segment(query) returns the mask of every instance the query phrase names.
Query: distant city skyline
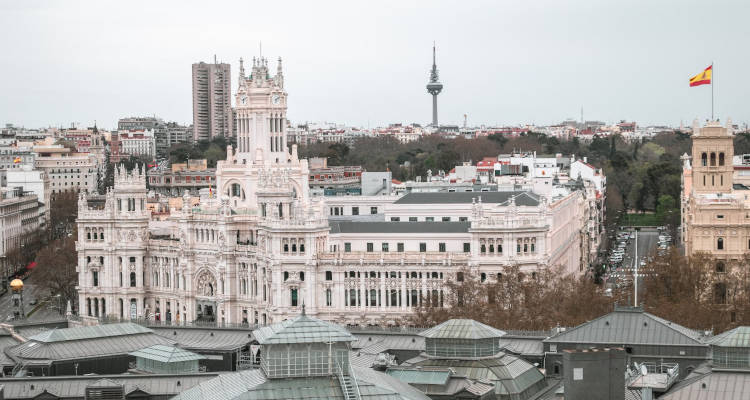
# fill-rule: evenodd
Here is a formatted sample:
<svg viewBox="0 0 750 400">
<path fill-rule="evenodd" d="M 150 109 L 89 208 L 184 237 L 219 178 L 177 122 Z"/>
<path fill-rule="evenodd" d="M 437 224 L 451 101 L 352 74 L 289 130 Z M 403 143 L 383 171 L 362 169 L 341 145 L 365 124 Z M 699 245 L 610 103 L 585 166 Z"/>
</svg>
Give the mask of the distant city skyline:
<svg viewBox="0 0 750 400">
<path fill-rule="evenodd" d="M 463 125 L 463 114 L 468 114 L 468 125 L 551 124 L 570 118 L 578 120 L 583 106 L 584 119 L 608 121 L 633 120 L 641 124 L 691 125 L 692 120 L 710 118 L 710 86 L 689 88 L 688 79 L 714 62 L 716 117 L 742 123 L 750 121 L 750 110 L 743 101 L 750 85 L 744 70 L 750 57 L 742 50 L 750 29 L 743 19 L 750 7 L 742 1 L 684 1 L 603 3 L 588 1 L 518 3 L 504 2 L 401 2 L 353 4 L 343 2 L 290 3 L 281 8 L 270 3 L 223 2 L 207 9 L 203 3 L 103 4 L 94 1 L 68 2 L 34 1 L 0 4 L 0 21 L 6 32 L 0 40 L 6 62 L 0 65 L 0 122 L 30 127 L 69 126 L 71 122 L 114 129 L 119 117 L 153 115 L 182 123 L 192 122 L 191 64 L 218 59 L 231 65 L 232 93 L 236 92 L 240 57 L 250 60 L 261 52 L 271 60 L 283 57 L 290 122 L 327 121 L 353 126 L 374 127 L 396 122 L 430 124 L 432 101 L 423 84 L 432 64 L 432 42 L 438 43 L 440 81 L 446 86 L 440 96 L 440 124 Z"/>
</svg>

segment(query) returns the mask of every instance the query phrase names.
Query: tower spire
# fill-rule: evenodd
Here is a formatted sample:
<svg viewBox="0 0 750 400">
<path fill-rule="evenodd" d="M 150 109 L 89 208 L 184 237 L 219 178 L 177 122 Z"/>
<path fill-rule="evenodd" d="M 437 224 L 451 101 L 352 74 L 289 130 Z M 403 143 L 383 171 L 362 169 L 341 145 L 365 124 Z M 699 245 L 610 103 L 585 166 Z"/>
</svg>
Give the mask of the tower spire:
<svg viewBox="0 0 750 400">
<path fill-rule="evenodd" d="M 429 94 L 431 94 L 433 98 L 433 105 L 432 126 L 436 127 L 438 126 L 437 109 L 437 95 L 442 91 L 443 85 L 439 81 L 439 77 L 438 70 L 436 64 L 436 46 L 434 41 L 433 44 L 433 63 L 432 68 L 430 72 L 430 78 L 426 88 Z"/>
<path fill-rule="evenodd" d="M 244 64 L 243 59 L 244 58 L 240 57 L 239 62 L 240 66 L 239 64 L 240 83 L 244 80 L 245 76 Z"/>
</svg>

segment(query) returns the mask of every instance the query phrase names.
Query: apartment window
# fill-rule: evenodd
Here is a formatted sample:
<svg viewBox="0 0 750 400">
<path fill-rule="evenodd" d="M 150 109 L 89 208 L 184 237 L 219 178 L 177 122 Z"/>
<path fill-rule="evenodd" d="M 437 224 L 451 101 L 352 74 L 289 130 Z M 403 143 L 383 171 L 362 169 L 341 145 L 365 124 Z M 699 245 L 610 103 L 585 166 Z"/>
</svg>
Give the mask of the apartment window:
<svg viewBox="0 0 750 400">
<path fill-rule="evenodd" d="M 332 271 L 326 271 L 325 274 L 325 280 L 327 281 L 331 281 L 332 279 Z"/>
<path fill-rule="evenodd" d="M 417 222 L 417 217 L 409 217 L 409 222 Z"/>
<path fill-rule="evenodd" d="M 425 221 L 428 222 L 434 222 L 434 217 L 425 217 Z"/>
<path fill-rule="evenodd" d="M 374 246 L 372 242 L 368 242 L 366 246 L 367 248 L 367 252 L 373 252 L 374 250 Z"/>
<path fill-rule="evenodd" d="M 347 252 L 351 252 L 351 243 L 349 242 L 345 242 L 344 245 L 344 251 Z"/>
<path fill-rule="evenodd" d="M 382 252 L 389 252 L 389 243 L 385 242 L 384 242 L 381 244 Z"/>
<path fill-rule="evenodd" d="M 470 252 L 470 243 L 466 242 L 464 243 L 463 244 L 463 252 L 467 252 L 466 253 Z"/>
<path fill-rule="evenodd" d="M 371 207 L 370 210 L 370 214 L 377 214 L 378 212 L 378 207 Z"/>
<path fill-rule="evenodd" d="M 446 244 L 444 242 L 440 242 L 442 243 L 439 243 L 439 251 L 442 252 L 446 252 Z"/>
<path fill-rule="evenodd" d="M 398 222 L 400 221 L 400 217 L 390 217 L 390 221 L 393 222 Z"/>
<path fill-rule="evenodd" d="M 400 252 L 404 252 L 404 243 L 400 242 L 401 243 L 397 243 L 397 251 Z"/>
<path fill-rule="evenodd" d="M 725 272 L 725 265 L 723 261 L 719 261 L 716 263 L 715 270 L 716 272 L 721 273 Z"/>
<path fill-rule="evenodd" d="M 717 249 L 719 250 L 723 250 L 724 248 L 724 242 L 723 238 L 718 238 L 717 241 Z"/>
<path fill-rule="evenodd" d="M 419 244 L 419 251 L 422 252 L 426 252 L 426 243 L 423 242 Z"/>
<path fill-rule="evenodd" d="M 352 207 L 352 215 L 359 215 L 359 207 Z"/>
<path fill-rule="evenodd" d="M 451 220 L 451 218 L 449 217 L 442 217 L 442 222 L 450 222 Z"/>
</svg>

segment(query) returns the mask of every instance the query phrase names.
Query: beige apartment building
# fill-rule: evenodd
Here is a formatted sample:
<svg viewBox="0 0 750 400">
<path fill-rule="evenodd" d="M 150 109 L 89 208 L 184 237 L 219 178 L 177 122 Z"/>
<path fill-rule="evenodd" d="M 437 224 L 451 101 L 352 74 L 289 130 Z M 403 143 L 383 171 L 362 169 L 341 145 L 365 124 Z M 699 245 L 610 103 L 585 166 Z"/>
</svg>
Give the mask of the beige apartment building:
<svg viewBox="0 0 750 400">
<path fill-rule="evenodd" d="M 692 157 L 683 154 L 683 169 L 681 205 L 682 209 L 682 227 L 681 232 L 686 255 L 701 253 L 709 254 L 717 260 L 715 267 L 717 272 L 723 272 L 729 262 L 742 260 L 750 251 L 750 187 L 744 184 L 743 172 L 750 167 L 742 164 L 743 157 L 734 157 L 733 136 L 730 120 L 724 128 L 719 122 L 710 122 L 701 128 L 694 123 Z"/>
<path fill-rule="evenodd" d="M 219 63 L 212 64 L 201 62 L 192 65 L 193 111 L 193 137 L 195 141 L 213 138 L 222 135 L 228 137 L 233 135 L 233 114 L 231 104 L 230 65 L 225 63 Z"/>
</svg>

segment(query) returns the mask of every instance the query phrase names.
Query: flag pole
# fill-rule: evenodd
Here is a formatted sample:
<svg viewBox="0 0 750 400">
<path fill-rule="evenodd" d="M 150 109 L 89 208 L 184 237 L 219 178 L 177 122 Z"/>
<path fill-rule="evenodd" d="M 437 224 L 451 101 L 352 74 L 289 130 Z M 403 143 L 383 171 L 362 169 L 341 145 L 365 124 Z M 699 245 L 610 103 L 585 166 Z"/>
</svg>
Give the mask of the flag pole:
<svg viewBox="0 0 750 400">
<path fill-rule="evenodd" d="M 714 64 L 712 60 L 711 69 L 711 101 L 712 109 L 711 120 L 713 123 L 714 119 L 714 87 L 715 73 Z"/>
</svg>

